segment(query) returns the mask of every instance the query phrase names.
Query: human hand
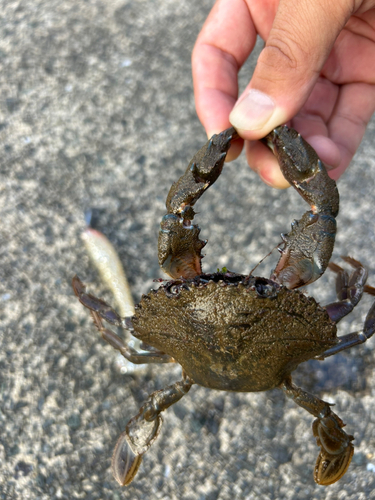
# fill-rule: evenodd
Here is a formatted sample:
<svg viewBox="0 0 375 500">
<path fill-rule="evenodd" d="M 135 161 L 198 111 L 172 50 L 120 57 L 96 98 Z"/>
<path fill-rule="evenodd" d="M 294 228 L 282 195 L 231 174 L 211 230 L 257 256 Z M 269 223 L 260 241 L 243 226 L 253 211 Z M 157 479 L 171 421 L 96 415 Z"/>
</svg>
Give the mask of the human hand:
<svg viewBox="0 0 375 500">
<path fill-rule="evenodd" d="M 248 163 L 266 183 L 274 187 L 288 187 L 272 154 L 261 142 L 251 142 L 263 137 L 275 127 L 286 122 L 297 130 L 314 148 L 322 160 L 330 169 L 330 176 L 336 180 L 345 171 L 362 139 L 367 125 L 375 109 L 375 0 L 218 0 L 209 15 L 196 42 L 192 57 L 194 88 L 197 113 L 209 136 L 233 125 L 246 142 L 246 152 Z M 266 42 L 249 85 L 236 103 L 238 95 L 237 74 L 254 47 L 258 33 Z M 240 140 L 233 143 L 227 158 L 233 159 L 239 155 L 244 142 Z"/>
</svg>

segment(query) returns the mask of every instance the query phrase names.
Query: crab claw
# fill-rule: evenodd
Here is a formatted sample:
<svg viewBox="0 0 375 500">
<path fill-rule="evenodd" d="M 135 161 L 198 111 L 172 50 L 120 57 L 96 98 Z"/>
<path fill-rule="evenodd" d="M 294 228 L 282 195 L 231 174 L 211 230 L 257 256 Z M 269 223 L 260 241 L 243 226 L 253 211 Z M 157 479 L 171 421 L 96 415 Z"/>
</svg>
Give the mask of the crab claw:
<svg viewBox="0 0 375 500">
<path fill-rule="evenodd" d="M 354 452 L 354 448 L 351 442 L 354 438 L 350 435 L 347 435 L 342 429 L 344 425 L 341 419 L 332 412 L 329 416 L 317 419 L 313 422 L 313 433 L 317 440 L 317 444 L 322 448 L 317 459 L 314 472 L 314 479 L 316 483 L 326 486 L 334 483 L 340 479 L 346 472 L 350 464 Z"/>
<path fill-rule="evenodd" d="M 170 276 L 177 279 L 181 277 L 188 279 L 193 278 L 202 273 L 201 264 L 201 251 L 206 242 L 199 239 L 200 228 L 192 223 L 195 213 L 193 206 L 209 187 L 213 185 L 222 172 L 224 162 L 232 140 L 238 138 L 237 131 L 232 127 L 214 136 L 194 155 L 185 172 L 171 187 L 166 202 L 166 207 L 168 212 L 162 219 L 159 235 L 158 249 L 159 263 L 162 269 Z"/>
<path fill-rule="evenodd" d="M 263 140 L 276 156 L 283 174 L 286 179 L 311 206 L 311 211 L 306 212 L 301 219 L 292 224 L 292 231 L 283 237 L 284 246 L 280 249 L 281 257 L 271 278 L 277 282 L 291 289 L 299 287 L 313 282 L 323 274 L 329 262 L 333 249 L 336 231 L 336 218 L 339 207 L 339 197 L 335 181 L 329 178 L 325 167 L 314 150 L 296 131 L 285 126 L 276 128 L 269 134 Z"/>
<path fill-rule="evenodd" d="M 190 223 L 188 224 L 175 214 L 167 214 L 162 219 L 159 234 L 159 262 L 161 267 L 169 276 L 177 278 L 181 276 L 188 278 L 192 278 L 202 273 L 201 264 L 201 249 L 205 246 L 205 242 L 199 239 L 200 230 L 198 226 Z"/>
</svg>

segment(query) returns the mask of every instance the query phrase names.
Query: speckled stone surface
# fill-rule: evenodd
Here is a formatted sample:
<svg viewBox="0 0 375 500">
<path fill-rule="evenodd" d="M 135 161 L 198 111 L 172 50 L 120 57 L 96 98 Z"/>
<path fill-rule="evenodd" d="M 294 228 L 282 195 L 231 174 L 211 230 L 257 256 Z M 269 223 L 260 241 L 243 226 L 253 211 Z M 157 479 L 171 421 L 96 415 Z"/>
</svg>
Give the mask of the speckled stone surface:
<svg viewBox="0 0 375 500">
<path fill-rule="evenodd" d="M 347 474 L 340 482 L 326 488 L 315 485 L 312 474 L 318 450 L 311 432 L 312 417 L 275 390 L 268 393 L 240 394 L 211 391 L 197 387 L 165 413 L 161 435 L 145 457 L 135 482 L 124 490 L 111 478 L 110 459 L 116 439 L 148 394 L 179 379 L 179 368 L 155 365 L 125 373 L 121 358 L 98 337 L 87 312 L 75 300 L 69 282 L 77 272 L 96 294 L 113 301 L 88 259 L 80 237 L 85 226 L 84 211 L 93 210 L 93 224 L 113 242 L 125 267 L 136 301 L 155 284 L 151 280 L 162 276 L 158 266 L 156 249 L 159 223 L 170 184 L 182 173 L 191 157 L 207 138 L 195 114 L 190 58 L 194 41 L 213 2 L 206 0 L 165 0 L 11 1 L 0 1 L 0 382 L 0 499 L 46 499 L 281 500 L 361 500 L 375 498 L 375 340 L 323 362 L 306 362 L 295 374 L 295 383 L 332 403 L 355 437 L 355 455 Z M 199 203 L 197 220 L 208 243 L 203 264 L 206 271 L 225 266 L 237 272 L 247 272 L 280 241 L 279 233 L 288 231 L 291 220 L 299 218 L 307 206 L 292 189 L 280 193 L 264 185 L 241 158 L 225 168 L 221 178 Z M 352 165 L 339 182 L 341 208 L 334 260 L 348 253 L 370 268 L 370 283 L 375 284 L 375 234 L 374 209 L 375 165 L 375 124 L 373 120 Z M 365 297 L 354 313 L 339 324 L 342 334 L 360 329 L 372 299 Z M 329 272 L 308 290 L 324 304 L 334 299 L 334 276 Z M 277 259 L 276 251 L 257 271 L 267 276 Z M 241 84 L 243 89 L 255 63 L 255 57 L 242 71 Z"/>
</svg>

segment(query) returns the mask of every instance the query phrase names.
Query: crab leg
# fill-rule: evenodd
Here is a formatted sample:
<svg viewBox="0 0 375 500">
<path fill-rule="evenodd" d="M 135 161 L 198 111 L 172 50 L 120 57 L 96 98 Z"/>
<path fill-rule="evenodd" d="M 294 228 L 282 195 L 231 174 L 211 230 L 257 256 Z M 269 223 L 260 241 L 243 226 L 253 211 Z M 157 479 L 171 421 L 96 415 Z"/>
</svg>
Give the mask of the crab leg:
<svg viewBox="0 0 375 500">
<path fill-rule="evenodd" d="M 339 197 L 335 181 L 329 177 L 323 164 L 312 147 L 294 130 L 284 126 L 275 129 L 263 139 L 276 156 L 283 174 L 286 179 L 311 206 L 311 211 L 306 212 L 300 220 L 293 223 L 291 232 L 282 236 L 284 247 L 280 249 L 281 257 L 271 278 L 277 282 L 291 289 L 299 287 L 313 282 L 323 274 L 328 265 L 333 249 L 336 231 L 336 218 L 339 207 Z"/>
<path fill-rule="evenodd" d="M 72 282 L 73 289 L 81 304 L 90 309 L 91 314 L 95 325 L 101 334 L 103 339 L 107 342 L 114 348 L 120 352 L 127 360 L 135 364 L 158 363 L 164 363 L 175 362 L 172 357 L 159 351 L 143 352 L 139 352 L 126 344 L 119 336 L 109 329 L 105 328 L 103 324 L 102 319 L 115 326 L 125 328 L 132 332 L 133 330 L 131 318 L 121 318 L 115 310 L 104 301 L 90 294 L 86 294 L 86 287 L 77 276 L 74 276 Z"/>
<path fill-rule="evenodd" d="M 336 354 L 342 351 L 366 342 L 370 338 L 374 335 L 375 331 L 375 303 L 374 303 L 367 314 L 363 329 L 357 332 L 350 333 L 342 336 L 338 337 L 338 343 L 324 352 L 320 355 L 316 357 L 316 359 L 323 360 L 328 357 Z M 375 295 L 375 288 L 370 287 L 366 287 L 365 290 L 372 295 Z"/>
<path fill-rule="evenodd" d="M 200 228 L 192 223 L 195 213 L 193 207 L 206 189 L 214 183 L 222 172 L 223 165 L 232 140 L 238 137 L 237 133 L 234 128 L 230 128 L 213 137 L 194 155 L 185 172 L 172 186 L 167 197 L 166 204 L 168 213 L 162 218 L 158 246 L 159 263 L 162 269 L 173 278 L 192 278 L 201 273 L 201 251 L 206 242 L 199 239 Z"/>
<path fill-rule="evenodd" d="M 366 284 L 368 272 L 361 264 L 361 263 L 350 257 L 342 257 L 344 261 L 352 265 L 355 268 L 350 278 L 347 272 L 336 264 L 330 263 L 329 266 L 337 275 L 336 288 L 339 301 L 329 304 L 325 307 L 331 319 L 336 323 L 350 312 L 357 305 L 363 294 L 365 292 L 371 295 L 375 295 L 375 288 Z M 375 304 L 374 302 L 368 313 L 362 330 L 354 332 L 338 337 L 338 343 L 327 350 L 322 354 L 316 357 L 316 359 L 323 360 L 328 357 L 365 342 L 375 334 Z"/>
<path fill-rule="evenodd" d="M 353 436 L 347 434 L 342 429 L 345 425 L 342 421 L 330 408 L 330 404 L 321 400 L 315 396 L 295 386 L 292 382 L 291 377 L 288 377 L 280 387 L 288 397 L 294 400 L 294 402 L 306 410 L 317 418 L 313 423 L 313 433 L 321 450 L 317 459 L 314 472 L 314 479 L 316 483 L 326 486 L 332 484 L 340 479 L 346 472 L 350 464 L 355 449 L 351 443 Z"/>
<path fill-rule="evenodd" d="M 156 391 L 149 396 L 146 402 L 140 409 L 139 413 L 129 421 L 124 432 L 120 436 L 116 444 L 112 459 L 112 468 L 115 479 L 123 486 L 127 485 L 134 479 L 142 460 L 144 454 L 150 447 L 158 436 L 162 422 L 160 413 L 181 399 L 190 389 L 194 382 L 183 372 L 183 379 L 180 381 L 161 390 Z"/>
<path fill-rule="evenodd" d="M 336 290 L 338 301 L 325 306 L 325 308 L 332 320 L 336 323 L 352 311 L 354 307 L 358 304 L 363 294 L 368 275 L 368 271 L 362 265 L 359 261 L 349 257 L 342 257 L 342 259 L 355 268 L 350 277 L 347 272 L 339 266 L 331 262 L 328 267 L 333 271 L 337 273 L 336 286 Z"/>
</svg>

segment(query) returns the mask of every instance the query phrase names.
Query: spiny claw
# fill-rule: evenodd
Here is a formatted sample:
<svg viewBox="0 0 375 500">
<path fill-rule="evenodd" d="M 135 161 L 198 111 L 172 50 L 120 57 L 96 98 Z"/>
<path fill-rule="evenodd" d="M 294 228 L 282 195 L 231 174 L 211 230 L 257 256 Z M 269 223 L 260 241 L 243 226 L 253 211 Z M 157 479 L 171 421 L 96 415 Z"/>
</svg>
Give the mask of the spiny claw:
<svg viewBox="0 0 375 500">
<path fill-rule="evenodd" d="M 309 211 L 304 214 L 298 223 L 293 225 L 291 232 L 282 236 L 284 246 L 280 249 L 281 255 L 280 259 L 271 277 L 275 281 L 286 286 L 291 289 L 306 285 L 313 282 L 321 276 L 327 268 L 332 252 L 334 245 L 336 230 L 336 222 L 334 218 L 328 215 L 322 214 L 315 214 Z"/>
<path fill-rule="evenodd" d="M 168 213 L 178 214 L 184 206 L 188 205 L 193 206 L 207 188 L 213 184 L 221 174 L 227 152 L 229 149 L 231 140 L 236 136 L 235 130 L 230 128 L 212 137 L 194 156 L 190 162 L 184 174 L 172 186 L 167 196 L 166 205 Z"/>
<path fill-rule="evenodd" d="M 184 224 L 182 219 L 178 216 L 173 214 L 167 214 L 162 219 L 159 235 L 158 249 L 160 267 L 169 275 L 177 278 L 182 276 L 186 278 L 192 278 L 202 273 L 201 266 L 201 249 L 205 246 L 205 242 L 199 239 L 200 230 L 198 226 L 193 224 Z"/>
<path fill-rule="evenodd" d="M 328 176 L 324 165 L 311 145 L 305 141 L 299 133 L 295 130 L 286 126 L 281 126 L 276 128 L 263 139 L 273 152 L 278 160 L 282 172 L 287 181 L 297 189 L 299 193 L 312 207 L 314 213 L 324 212 L 329 213 L 334 217 L 338 215 L 339 203 L 338 194 L 336 182 Z"/>
<path fill-rule="evenodd" d="M 293 129 L 283 126 L 275 129 L 263 139 L 276 156 L 283 174 L 288 181 L 311 206 L 311 211 L 306 212 L 300 220 L 293 223 L 291 232 L 283 236 L 284 246 L 281 251 L 282 255 L 271 278 L 277 282 L 293 289 L 313 282 L 323 274 L 329 262 L 333 249 L 336 231 L 336 218 L 339 207 L 339 197 L 335 181 L 330 179 L 323 164 L 312 147 Z"/>
<path fill-rule="evenodd" d="M 329 416 L 315 420 L 313 424 L 313 433 L 321 450 L 317 459 L 314 472 L 314 478 L 316 483 L 327 486 L 339 480 L 346 472 L 350 464 L 354 452 L 354 448 L 351 442 L 354 438 L 350 435 L 347 435 L 342 429 L 344 425 L 341 419 L 335 414 L 332 411 Z"/>
<path fill-rule="evenodd" d="M 199 227 L 191 222 L 195 214 L 192 207 L 200 197 L 217 179 L 222 171 L 223 165 L 232 140 L 239 136 L 233 127 L 211 137 L 211 138 L 194 156 L 184 174 L 172 186 L 167 197 L 166 204 L 168 214 L 163 217 L 159 234 L 159 263 L 163 270 L 173 278 L 193 278 L 201 273 L 201 250 L 205 244 L 198 236 L 200 231 Z"/>
</svg>

